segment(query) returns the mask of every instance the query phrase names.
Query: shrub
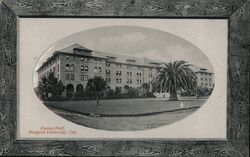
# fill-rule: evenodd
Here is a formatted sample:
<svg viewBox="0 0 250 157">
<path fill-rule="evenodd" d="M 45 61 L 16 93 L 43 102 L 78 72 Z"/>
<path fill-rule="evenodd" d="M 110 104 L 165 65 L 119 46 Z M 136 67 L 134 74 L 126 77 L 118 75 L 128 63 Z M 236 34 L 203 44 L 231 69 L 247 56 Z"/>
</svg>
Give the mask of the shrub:
<svg viewBox="0 0 250 157">
<path fill-rule="evenodd" d="M 132 98 L 136 97 L 139 97 L 139 90 L 134 88 L 130 88 L 128 91 L 128 96 L 130 97 L 134 97 Z"/>
</svg>

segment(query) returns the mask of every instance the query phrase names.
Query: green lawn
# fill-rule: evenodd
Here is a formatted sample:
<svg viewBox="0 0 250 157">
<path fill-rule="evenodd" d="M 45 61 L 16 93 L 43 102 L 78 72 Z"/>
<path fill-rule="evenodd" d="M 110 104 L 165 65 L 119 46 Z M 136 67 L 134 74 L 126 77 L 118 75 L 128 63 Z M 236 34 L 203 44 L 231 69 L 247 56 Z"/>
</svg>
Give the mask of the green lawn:
<svg viewBox="0 0 250 157">
<path fill-rule="evenodd" d="M 141 130 L 154 128 L 169 124 L 184 118 L 192 113 L 205 103 L 206 99 L 198 99 L 188 98 L 177 101 L 167 101 L 166 99 L 154 98 L 149 98 L 145 99 L 125 99 L 101 100 L 99 106 L 96 105 L 96 101 L 92 100 L 88 101 L 49 101 L 44 103 L 57 114 L 66 119 L 77 124 L 97 129 L 117 131 L 122 131 Z M 183 108 L 181 109 L 180 103 L 183 103 Z M 147 115 L 144 113 L 154 113 Z M 132 115 L 134 116 L 127 116 Z"/>
<path fill-rule="evenodd" d="M 96 101 L 95 100 L 83 101 L 52 101 L 44 102 L 47 106 L 68 111 L 85 114 L 89 114 L 91 113 L 99 115 L 131 115 L 160 112 L 167 111 L 182 109 L 181 108 L 180 104 L 182 101 L 184 109 L 185 108 L 189 108 L 200 107 L 207 100 L 201 99 L 189 100 L 169 101 L 164 99 L 156 98 L 149 98 L 147 99 L 143 98 L 140 98 L 136 99 L 118 99 L 100 100 L 100 105 L 96 105 Z"/>
</svg>

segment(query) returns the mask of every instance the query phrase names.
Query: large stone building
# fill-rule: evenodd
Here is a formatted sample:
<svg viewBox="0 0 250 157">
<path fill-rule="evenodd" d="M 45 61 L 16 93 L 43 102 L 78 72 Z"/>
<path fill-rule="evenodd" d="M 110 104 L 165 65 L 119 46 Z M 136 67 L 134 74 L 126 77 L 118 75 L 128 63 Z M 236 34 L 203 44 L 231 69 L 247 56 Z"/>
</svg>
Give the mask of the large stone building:
<svg viewBox="0 0 250 157">
<path fill-rule="evenodd" d="M 54 73 L 55 77 L 62 81 L 62 83 L 66 86 L 66 90 L 76 91 L 78 89 L 84 89 L 86 86 L 89 78 L 94 78 L 92 77 L 98 76 L 102 77 L 107 83 L 109 88 L 114 89 L 117 87 L 124 91 L 124 86 L 127 85 L 130 87 L 136 88 L 140 90 L 143 83 L 151 83 L 153 77 L 162 66 L 161 62 L 152 60 L 144 57 L 140 58 L 135 58 L 135 57 L 119 55 L 105 52 L 101 52 L 88 49 L 78 44 L 73 45 L 68 47 L 54 52 L 51 57 L 48 58 L 46 62 L 43 63 L 37 71 L 39 80 L 39 82 L 43 76 L 48 76 L 50 72 Z M 198 86 L 205 87 L 212 89 L 214 85 L 213 73 L 208 71 L 207 69 L 196 67 L 192 67 L 197 77 Z"/>
<path fill-rule="evenodd" d="M 207 69 L 198 67 L 197 66 L 193 66 L 192 69 L 195 73 L 197 77 L 197 86 L 198 86 L 202 88 L 206 88 L 210 90 L 212 90 L 214 87 L 214 73 Z"/>
<path fill-rule="evenodd" d="M 114 89 L 118 86 L 124 92 L 124 86 L 127 85 L 130 87 L 141 89 L 141 85 L 144 83 L 150 83 L 160 67 L 161 63 L 157 61 L 152 60 L 145 58 L 138 58 L 125 56 L 103 52 L 100 52 L 88 49 L 80 45 L 76 44 L 60 50 L 55 51 L 52 56 L 48 58 L 46 62 L 43 63 L 37 71 L 39 80 L 44 76 L 48 76 L 50 72 L 54 73 L 55 77 L 62 81 L 62 83 L 66 86 L 66 90 L 73 90 L 75 91 L 80 88 L 83 89 L 86 87 L 88 79 L 97 76 L 101 76 L 105 80 L 106 80 L 109 88 Z"/>
</svg>

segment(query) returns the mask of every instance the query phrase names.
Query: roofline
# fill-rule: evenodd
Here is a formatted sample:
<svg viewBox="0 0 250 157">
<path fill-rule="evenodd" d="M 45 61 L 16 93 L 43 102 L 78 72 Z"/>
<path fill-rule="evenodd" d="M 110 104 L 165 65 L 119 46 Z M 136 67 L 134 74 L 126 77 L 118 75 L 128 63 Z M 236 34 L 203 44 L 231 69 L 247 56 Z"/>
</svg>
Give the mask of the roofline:
<svg viewBox="0 0 250 157">
<path fill-rule="evenodd" d="M 37 72 L 49 62 L 56 56 L 60 54 L 64 54 L 72 56 L 82 56 L 92 58 L 100 58 L 108 60 L 107 58 L 103 57 L 90 56 L 86 55 L 76 54 L 63 52 L 57 51 L 56 50 L 50 58 L 49 56 L 49 59 L 44 62 L 36 71 Z"/>
<path fill-rule="evenodd" d="M 212 72 L 200 71 L 195 71 L 195 73 L 204 73 L 215 74 Z"/>
<path fill-rule="evenodd" d="M 115 63 L 129 65 L 139 66 L 148 67 L 154 67 L 156 66 L 150 66 L 137 64 L 133 64 L 121 62 L 112 61 L 108 61 L 111 63 Z M 161 68 L 163 67 L 158 67 L 160 68 Z M 162 64 L 161 62 L 160 64 Z M 157 68 L 157 67 L 156 67 L 156 68 Z"/>
</svg>

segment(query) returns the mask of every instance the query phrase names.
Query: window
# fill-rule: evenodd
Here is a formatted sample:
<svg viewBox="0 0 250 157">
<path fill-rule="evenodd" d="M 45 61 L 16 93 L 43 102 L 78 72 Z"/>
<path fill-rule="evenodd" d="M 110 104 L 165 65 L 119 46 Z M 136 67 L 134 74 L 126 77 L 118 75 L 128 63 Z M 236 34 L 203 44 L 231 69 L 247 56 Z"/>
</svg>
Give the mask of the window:
<svg viewBox="0 0 250 157">
<path fill-rule="evenodd" d="M 82 64 L 80 68 L 81 72 L 85 71 L 85 69 L 83 65 Z"/>
<path fill-rule="evenodd" d="M 74 80 L 74 74 L 71 74 L 70 77 L 71 80 Z"/>
<path fill-rule="evenodd" d="M 106 78 L 106 82 L 110 83 L 111 82 L 111 78 Z"/>
<path fill-rule="evenodd" d="M 94 72 L 97 73 L 98 72 L 97 67 L 95 67 Z"/>
<path fill-rule="evenodd" d="M 70 74 L 66 73 L 66 80 L 70 80 Z"/>
<path fill-rule="evenodd" d="M 66 56 L 66 59 L 69 59 L 69 56 Z"/>
<path fill-rule="evenodd" d="M 152 73 L 149 73 L 149 77 L 152 77 Z"/>
<path fill-rule="evenodd" d="M 204 83 L 201 83 L 201 86 L 204 86 Z"/>
<path fill-rule="evenodd" d="M 149 70 L 150 71 L 152 71 L 154 69 L 150 67 Z"/>
<path fill-rule="evenodd" d="M 106 62 L 106 66 L 110 66 L 110 62 Z"/>
<path fill-rule="evenodd" d="M 58 71 L 59 73 L 60 69 L 59 64 L 57 65 Z"/>
<path fill-rule="evenodd" d="M 127 79 L 127 83 L 130 84 L 132 83 L 132 79 Z"/>
<path fill-rule="evenodd" d="M 98 69 L 98 73 L 99 71 L 101 74 L 102 69 L 101 71 L 101 67 L 99 67 Z"/>
<path fill-rule="evenodd" d="M 106 74 L 110 74 L 110 70 L 106 70 Z"/>
<path fill-rule="evenodd" d="M 56 69 L 56 67 L 53 67 L 53 73 L 55 73 Z"/>
<path fill-rule="evenodd" d="M 66 70 L 69 70 L 70 68 L 69 64 L 66 64 Z"/>
<path fill-rule="evenodd" d="M 116 75 L 117 75 L 121 76 L 122 74 L 122 72 L 120 71 L 116 71 Z"/>
<path fill-rule="evenodd" d="M 207 78 L 205 78 L 205 81 L 207 81 Z"/>
<path fill-rule="evenodd" d="M 141 84 L 142 80 L 137 80 L 137 84 Z"/>
<path fill-rule="evenodd" d="M 205 83 L 205 87 L 206 86 L 209 84 Z"/>
<path fill-rule="evenodd" d="M 212 78 L 209 78 L 209 81 L 212 81 Z"/>
<path fill-rule="evenodd" d="M 80 77 L 81 81 L 88 81 L 88 75 L 81 75 Z"/>
<path fill-rule="evenodd" d="M 81 61 L 84 61 L 84 58 L 81 58 Z"/>
<path fill-rule="evenodd" d="M 212 85 L 210 82 L 209 84 L 210 88 Z"/>
<path fill-rule="evenodd" d="M 74 71 L 74 64 L 71 64 L 70 69 L 72 71 Z"/>
<path fill-rule="evenodd" d="M 141 67 L 139 66 L 136 68 L 139 70 L 141 70 Z"/>
<path fill-rule="evenodd" d="M 85 70 L 87 73 L 88 69 L 88 66 L 85 66 Z"/>
<path fill-rule="evenodd" d="M 199 78 L 202 80 L 203 80 L 203 78 Z"/>
</svg>

